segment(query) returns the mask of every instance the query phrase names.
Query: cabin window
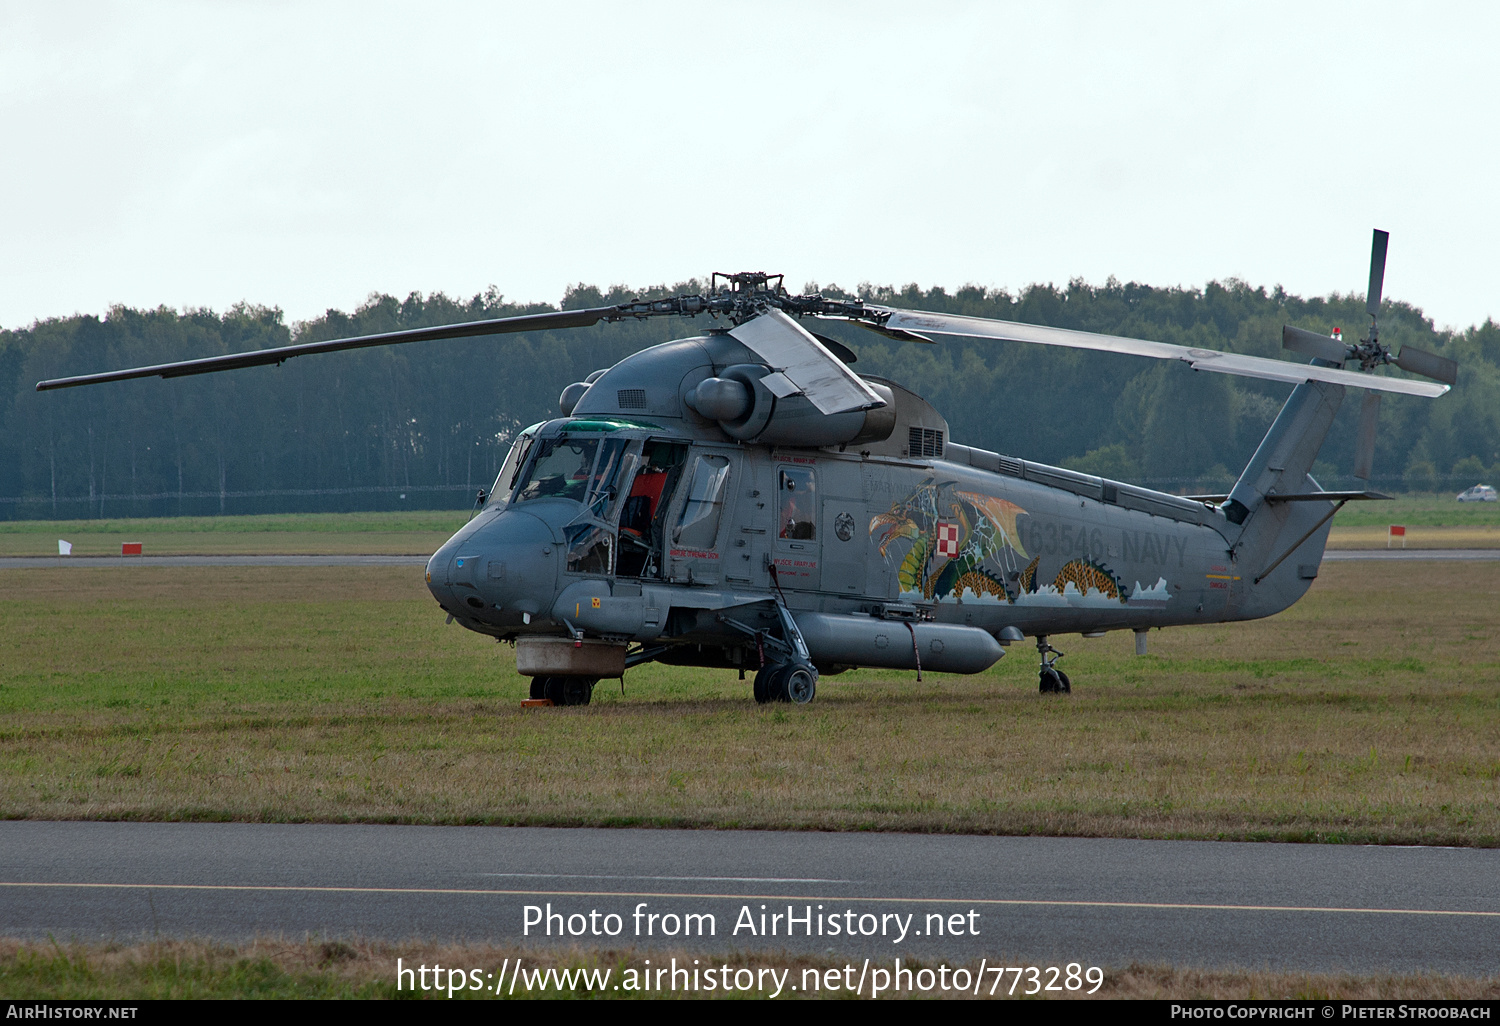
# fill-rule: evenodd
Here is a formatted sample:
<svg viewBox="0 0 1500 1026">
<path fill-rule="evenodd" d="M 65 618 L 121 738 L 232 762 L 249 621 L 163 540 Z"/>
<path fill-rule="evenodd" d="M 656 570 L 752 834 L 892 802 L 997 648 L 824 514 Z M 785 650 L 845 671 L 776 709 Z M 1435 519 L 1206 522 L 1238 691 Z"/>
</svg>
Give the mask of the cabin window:
<svg viewBox="0 0 1500 1026">
<path fill-rule="evenodd" d="M 673 543 L 691 549 L 707 549 L 712 547 L 717 536 L 729 466 L 727 458 L 715 455 L 706 455 L 697 457 L 689 486 L 688 497 L 673 536 Z"/>
<path fill-rule="evenodd" d="M 794 540 L 815 540 L 816 499 L 814 474 L 812 470 L 799 468 L 781 468 L 779 477 L 780 510 L 778 528 L 779 538 Z"/>
<path fill-rule="evenodd" d="M 598 438 L 585 439 L 565 436 L 540 440 L 533 448 L 534 455 L 518 488 L 514 501 L 519 503 L 546 497 L 566 498 L 582 501 L 589 489 L 591 473 L 599 445 Z"/>
<path fill-rule="evenodd" d="M 614 535 L 612 530 L 599 524 L 586 523 L 571 526 L 565 529 L 565 537 L 567 541 L 567 570 L 571 572 L 605 575 L 612 574 L 614 567 Z"/>
</svg>

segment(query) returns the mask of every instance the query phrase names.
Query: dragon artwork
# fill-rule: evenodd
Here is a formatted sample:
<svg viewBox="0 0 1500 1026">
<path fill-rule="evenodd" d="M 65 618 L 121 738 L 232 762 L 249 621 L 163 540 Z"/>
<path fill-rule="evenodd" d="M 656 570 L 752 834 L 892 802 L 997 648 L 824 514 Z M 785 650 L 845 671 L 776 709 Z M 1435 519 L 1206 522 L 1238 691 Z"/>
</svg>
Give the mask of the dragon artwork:
<svg viewBox="0 0 1500 1026">
<path fill-rule="evenodd" d="M 963 599 L 965 595 L 1007 603 L 1025 602 L 1029 596 L 1056 600 L 1067 596 L 1125 603 L 1124 588 L 1108 569 L 1089 557 L 1065 562 L 1051 583 L 1037 580 L 1040 559 L 1030 557 L 1023 546 L 1017 521 L 1029 512 L 1007 499 L 959 489 L 954 483 L 928 478 L 907 496 L 870 520 L 869 531 L 882 557 L 892 561 L 899 554 L 898 582 L 902 595 L 928 600 Z M 898 543 L 909 542 L 902 555 Z"/>
</svg>

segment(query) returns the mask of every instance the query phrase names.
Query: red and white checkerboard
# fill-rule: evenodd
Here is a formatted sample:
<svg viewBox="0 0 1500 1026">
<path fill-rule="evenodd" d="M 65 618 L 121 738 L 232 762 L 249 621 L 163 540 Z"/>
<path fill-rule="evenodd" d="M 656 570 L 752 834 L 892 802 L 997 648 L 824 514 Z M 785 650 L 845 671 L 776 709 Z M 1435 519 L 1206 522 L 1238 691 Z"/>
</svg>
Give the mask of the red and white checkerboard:
<svg viewBox="0 0 1500 1026">
<path fill-rule="evenodd" d="M 942 557 L 955 558 L 959 555 L 959 524 L 939 521 L 937 528 L 937 554 Z"/>
</svg>

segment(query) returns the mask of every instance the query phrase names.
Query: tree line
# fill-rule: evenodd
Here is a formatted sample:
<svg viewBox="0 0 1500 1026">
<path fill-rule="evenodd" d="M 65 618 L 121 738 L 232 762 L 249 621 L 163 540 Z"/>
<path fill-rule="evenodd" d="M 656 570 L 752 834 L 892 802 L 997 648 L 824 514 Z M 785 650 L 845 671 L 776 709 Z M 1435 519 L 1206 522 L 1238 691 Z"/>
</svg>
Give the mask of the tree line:
<svg viewBox="0 0 1500 1026">
<path fill-rule="evenodd" d="M 358 308 L 289 325 L 279 309 L 240 305 L 226 311 L 113 308 L 104 316 L 53 318 L 0 334 L 0 518 L 85 517 L 292 511 L 462 507 L 491 482 L 517 429 L 555 414 L 562 388 L 646 346 L 704 330 L 706 323 L 665 318 L 572 330 L 404 345 L 298 358 L 280 366 L 169 380 L 149 379 L 43 393 L 32 390 L 41 379 L 314 341 L 553 309 L 507 302 L 494 287 L 467 300 L 413 293 L 403 300 L 376 293 Z M 856 369 L 893 378 L 924 395 L 949 419 L 953 441 L 1175 491 L 1222 488 L 1248 460 L 1290 386 L 1192 371 L 1185 366 L 1115 355 L 1009 343 L 946 339 L 933 346 L 894 342 L 846 324 L 823 322 L 816 330 L 837 337 L 859 353 Z M 1278 358 L 1282 323 L 1359 338 L 1368 324 L 1360 295 L 1304 298 L 1231 280 L 1196 289 L 1110 281 L 1006 290 L 822 286 L 825 295 L 1151 339 Z M 1460 332 L 1440 331 L 1413 305 L 1388 301 L 1380 319 L 1386 345 L 1410 344 L 1453 358 L 1461 365 L 1458 387 L 1439 400 L 1385 396 L 1374 484 L 1385 489 L 1431 491 L 1500 478 L 1500 328 L 1492 320 Z M 1326 488 L 1349 484 L 1358 402 L 1346 402 L 1315 472 Z M 638 293 L 580 285 L 566 291 L 561 309 L 622 302 Z M 702 289 L 691 281 L 641 292 L 646 297 Z"/>
</svg>

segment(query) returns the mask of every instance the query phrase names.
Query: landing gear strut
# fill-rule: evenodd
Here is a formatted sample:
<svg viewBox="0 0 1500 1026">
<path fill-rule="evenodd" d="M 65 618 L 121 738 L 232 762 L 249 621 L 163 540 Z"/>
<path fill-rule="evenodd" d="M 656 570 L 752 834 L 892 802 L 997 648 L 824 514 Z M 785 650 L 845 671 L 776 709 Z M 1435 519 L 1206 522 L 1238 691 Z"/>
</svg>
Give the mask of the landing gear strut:
<svg viewBox="0 0 1500 1026">
<path fill-rule="evenodd" d="M 717 617 L 720 622 L 754 639 L 762 662 L 753 684 L 753 692 L 756 703 L 787 702 L 804 705 L 814 699 L 819 675 L 802 635 L 784 602 L 776 602 L 775 609 L 781 625 L 781 637 L 777 638 L 764 630 L 755 628 L 723 615 Z M 774 565 L 767 561 L 773 584 L 776 580 Z M 771 660 L 765 655 L 768 648 L 772 650 Z"/>
<path fill-rule="evenodd" d="M 1044 693 L 1071 693 L 1070 681 L 1066 673 L 1056 668 L 1055 663 L 1066 654 L 1050 646 L 1046 636 L 1038 636 L 1036 644 L 1041 658 L 1039 677 L 1039 692 Z"/>
</svg>

